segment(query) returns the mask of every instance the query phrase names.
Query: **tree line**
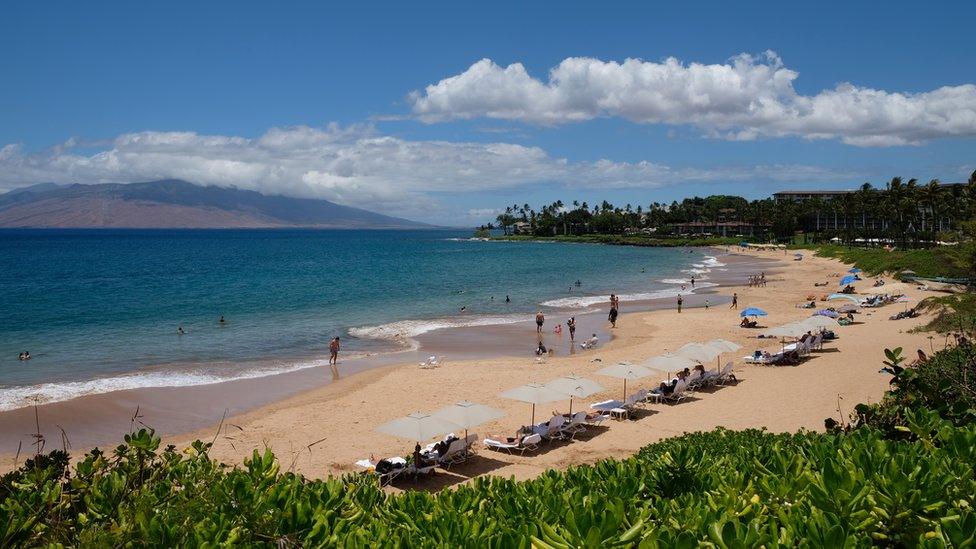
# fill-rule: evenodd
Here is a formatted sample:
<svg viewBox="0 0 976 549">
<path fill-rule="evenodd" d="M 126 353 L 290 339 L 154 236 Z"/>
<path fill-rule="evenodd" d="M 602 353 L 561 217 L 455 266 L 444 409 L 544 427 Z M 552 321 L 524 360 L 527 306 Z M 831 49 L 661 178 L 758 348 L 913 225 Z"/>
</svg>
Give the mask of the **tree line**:
<svg viewBox="0 0 976 549">
<path fill-rule="evenodd" d="M 566 205 L 561 199 L 534 209 L 528 204 L 509 206 L 490 224 L 480 229 L 501 229 L 505 235 L 512 234 L 517 224 L 521 223 L 520 232 L 538 236 L 598 234 L 616 234 L 647 229 L 661 235 L 671 234 L 678 223 L 736 221 L 753 225 L 762 234 L 771 239 L 791 238 L 799 232 L 810 233 L 813 239 L 839 239 L 848 243 L 858 238 L 891 240 L 902 245 L 918 245 L 936 240 L 951 239 L 965 221 L 976 218 L 976 170 L 965 184 L 943 185 L 937 179 L 923 184 L 916 179 L 893 178 L 880 189 L 867 182 L 858 189 L 833 198 L 814 197 L 807 200 L 776 201 L 772 198 L 749 200 L 739 196 L 721 195 L 687 198 L 679 202 L 615 205 L 606 201 L 592 205 L 578 200 Z"/>
</svg>

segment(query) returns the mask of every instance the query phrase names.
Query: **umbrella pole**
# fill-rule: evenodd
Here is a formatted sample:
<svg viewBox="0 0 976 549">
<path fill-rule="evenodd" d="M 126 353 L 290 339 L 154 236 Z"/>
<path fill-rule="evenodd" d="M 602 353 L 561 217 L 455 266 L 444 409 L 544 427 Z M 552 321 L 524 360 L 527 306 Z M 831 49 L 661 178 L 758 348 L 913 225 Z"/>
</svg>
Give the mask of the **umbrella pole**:
<svg viewBox="0 0 976 549">
<path fill-rule="evenodd" d="M 623 387 L 623 396 L 622 401 L 625 402 L 626 402 L 626 394 L 627 380 L 625 377 Z"/>
<path fill-rule="evenodd" d="M 532 407 L 532 414 L 531 425 L 535 425 L 534 419 L 535 415 L 535 408 L 536 406 L 533 402 Z"/>
<path fill-rule="evenodd" d="M 572 416 L 573 399 L 572 395 L 571 398 L 569 408 L 569 415 Z"/>
</svg>

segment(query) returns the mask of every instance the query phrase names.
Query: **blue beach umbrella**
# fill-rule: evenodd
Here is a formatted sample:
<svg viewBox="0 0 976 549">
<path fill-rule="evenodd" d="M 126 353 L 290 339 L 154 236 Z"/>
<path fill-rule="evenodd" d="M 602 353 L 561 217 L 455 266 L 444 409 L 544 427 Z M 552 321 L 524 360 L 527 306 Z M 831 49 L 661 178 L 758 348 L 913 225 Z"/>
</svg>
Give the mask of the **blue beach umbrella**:
<svg viewBox="0 0 976 549">
<path fill-rule="evenodd" d="M 859 304 L 860 302 L 860 298 L 847 294 L 835 293 L 828 296 L 828 300 L 843 299 L 851 301 L 852 303 Z"/>
<path fill-rule="evenodd" d="M 848 272 L 854 274 L 856 274 L 862 272 L 862 270 L 858 268 L 854 267 L 855 268 L 851 268 Z"/>
<path fill-rule="evenodd" d="M 839 285 L 843 286 L 852 283 L 856 282 L 859 280 L 856 276 L 850 275 L 843 278 L 842 278 L 839 284 Z"/>
<path fill-rule="evenodd" d="M 767 314 L 764 310 L 754 307 L 750 307 L 741 311 L 740 314 L 741 317 L 754 316 L 767 316 Z"/>
</svg>

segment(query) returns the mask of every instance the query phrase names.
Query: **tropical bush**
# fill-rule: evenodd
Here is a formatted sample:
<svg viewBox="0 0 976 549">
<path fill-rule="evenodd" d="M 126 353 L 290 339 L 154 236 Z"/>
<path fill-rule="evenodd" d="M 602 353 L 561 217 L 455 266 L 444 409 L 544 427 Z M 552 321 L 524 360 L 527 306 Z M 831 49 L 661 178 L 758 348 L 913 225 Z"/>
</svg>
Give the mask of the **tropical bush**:
<svg viewBox="0 0 976 549">
<path fill-rule="evenodd" d="M 226 467 L 207 457 L 209 445 L 198 441 L 181 453 L 172 447 L 159 450 L 160 439 L 149 429 L 133 433 L 111 454 L 93 450 L 70 469 L 63 454 L 37 459 L 1 479 L 3 499 L 0 509 L 0 546 L 174 546 L 193 545 L 327 546 L 648 547 L 824 547 L 889 546 L 962 547 L 976 544 L 976 478 L 976 427 L 955 425 L 932 411 L 905 411 L 905 427 L 915 435 L 911 441 L 889 440 L 881 430 L 860 429 L 848 434 L 824 433 L 773 434 L 755 430 L 694 433 L 652 444 L 630 458 L 548 472 L 529 482 L 487 476 L 436 494 L 414 491 L 393 495 L 382 492 L 370 478 L 351 476 L 314 481 L 281 470 L 271 451 L 257 452 L 240 467 Z"/>
<path fill-rule="evenodd" d="M 934 331 L 941 333 L 948 333 L 952 332 L 966 334 L 976 334 L 976 293 L 970 292 L 968 293 L 929 297 L 921 301 L 918 308 L 925 311 L 930 311 L 935 314 L 934 318 L 927 324 L 919 328 L 919 330 Z"/>
<path fill-rule="evenodd" d="M 743 241 L 753 240 L 748 238 L 726 237 L 654 237 L 645 235 L 584 234 L 586 235 L 548 236 L 514 235 L 493 237 L 497 240 L 520 241 L 549 241 L 573 243 L 585 243 L 647 247 L 674 247 L 697 246 L 729 246 L 736 245 Z"/>
<path fill-rule="evenodd" d="M 919 360 L 909 365 L 902 355 L 902 349 L 886 350 L 885 370 L 892 375 L 891 383 L 892 387 L 881 402 L 872 405 L 862 404 L 856 406 L 851 423 L 852 427 L 867 426 L 880 430 L 890 438 L 910 438 L 915 435 L 907 428 L 906 410 L 925 408 L 938 414 L 944 419 L 958 425 L 976 424 L 976 350 L 970 344 L 942 350 L 925 360 Z M 828 419 L 827 428 L 840 426 Z"/>
</svg>

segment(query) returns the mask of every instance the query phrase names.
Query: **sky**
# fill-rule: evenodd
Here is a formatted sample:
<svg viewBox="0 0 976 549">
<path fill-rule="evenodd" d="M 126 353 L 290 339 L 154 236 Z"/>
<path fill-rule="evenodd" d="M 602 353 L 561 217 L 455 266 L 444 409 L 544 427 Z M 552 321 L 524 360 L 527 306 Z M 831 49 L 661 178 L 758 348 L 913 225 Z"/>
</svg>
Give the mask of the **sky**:
<svg viewBox="0 0 976 549">
<path fill-rule="evenodd" d="M 782 189 L 853 188 L 867 181 L 879 187 L 895 176 L 964 181 L 976 166 L 976 44 L 970 38 L 976 3 L 740 3 L 560 2 L 424 3 L 224 2 L 36 2 L 5 4 L 0 23 L 0 192 L 42 182 L 74 183 L 131 182 L 171 178 L 293 196 L 314 197 L 442 225 L 473 226 L 490 220 L 507 205 L 581 201 L 641 205 L 715 193 L 761 198 Z"/>
</svg>

